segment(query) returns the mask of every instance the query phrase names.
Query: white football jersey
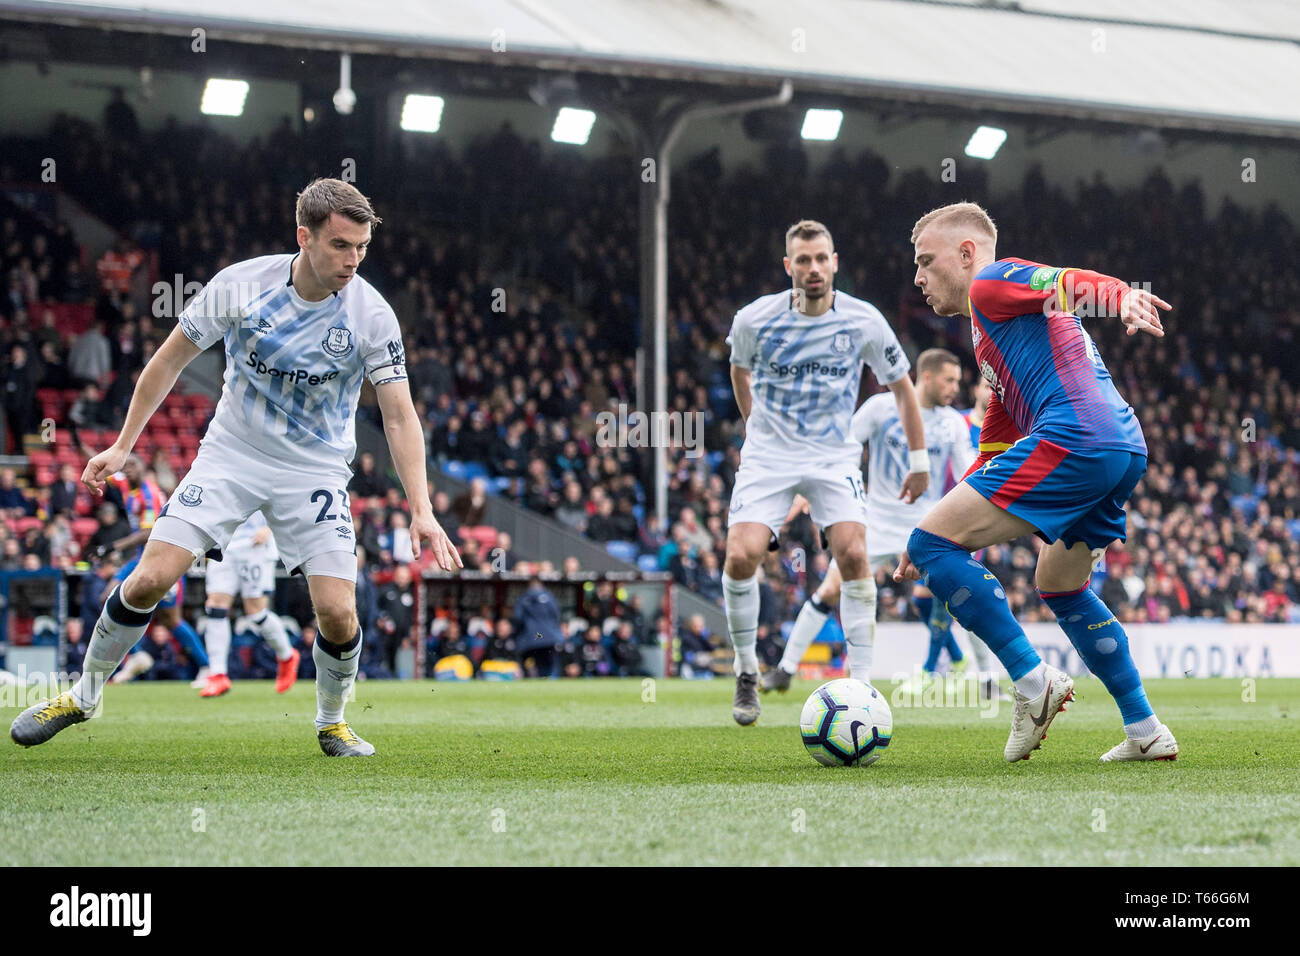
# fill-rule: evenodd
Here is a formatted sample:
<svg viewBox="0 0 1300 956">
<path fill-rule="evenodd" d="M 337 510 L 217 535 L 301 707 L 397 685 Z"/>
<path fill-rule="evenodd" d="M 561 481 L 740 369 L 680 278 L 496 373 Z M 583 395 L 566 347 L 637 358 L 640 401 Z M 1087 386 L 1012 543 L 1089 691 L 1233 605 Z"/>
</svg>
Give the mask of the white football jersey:
<svg viewBox="0 0 1300 956">
<path fill-rule="evenodd" d="M 909 505 L 898 497 L 910 468 L 908 444 L 894 397 L 890 392 L 872 395 L 853 415 L 852 430 L 856 439 L 869 444 L 867 478 L 868 550 L 871 554 L 893 554 L 901 551 L 914 528 L 943 496 L 950 472 L 959 480 L 975 457 L 966 420 L 951 406 L 920 408 L 930 466 L 930 481 L 926 493 Z"/>
<path fill-rule="evenodd" d="M 897 381 L 910 370 L 910 364 L 889 324 L 875 306 L 841 292 L 835 292 L 832 308 L 818 317 L 796 312 L 792 307 L 790 290 L 757 299 L 737 312 L 727 342 L 732 347 L 731 363 L 751 370 L 752 403 L 742 455 L 798 467 L 813 462 L 838 462 L 862 457 L 862 442 L 852 434 L 851 421 L 857 401 L 864 360 L 884 386 Z"/>
<path fill-rule="evenodd" d="M 376 385 L 407 380 L 401 333 L 393 310 L 373 287 L 357 274 L 342 290 L 314 303 L 303 299 L 291 285 L 292 253 L 246 260 L 221 270 L 186 307 L 177 319 L 185 335 L 202 350 L 224 338 L 227 360 L 222 395 L 201 446 L 216 444 L 230 452 L 232 468 L 237 468 L 240 456 L 252 455 L 300 470 L 347 467 L 355 453 L 355 417 L 363 375 Z"/>
</svg>

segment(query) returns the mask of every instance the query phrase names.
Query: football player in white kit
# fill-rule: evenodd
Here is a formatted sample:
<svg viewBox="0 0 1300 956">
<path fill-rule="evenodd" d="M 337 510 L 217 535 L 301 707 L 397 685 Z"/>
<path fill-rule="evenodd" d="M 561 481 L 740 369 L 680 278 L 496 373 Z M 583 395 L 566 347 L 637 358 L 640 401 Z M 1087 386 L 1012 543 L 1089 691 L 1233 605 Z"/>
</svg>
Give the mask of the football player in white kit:
<svg viewBox="0 0 1300 956">
<path fill-rule="evenodd" d="M 227 362 L 222 397 L 191 468 L 156 523 L 137 568 L 108 598 L 87 648 L 82 677 L 70 690 L 20 713 L 11 726 L 11 738 L 24 747 L 43 743 L 68 726 L 90 718 L 100 703 L 105 680 L 140 636 L 156 604 L 199 555 L 227 547 L 235 531 L 256 509 L 264 512 L 286 567 L 306 577 L 320 632 L 315 645 L 318 744 L 328 756 L 370 756 L 376 751 L 344 721 L 344 704 L 357 674 L 362 640 L 355 605 L 355 540 L 346 490 L 355 449 L 355 414 L 364 377 L 374 385 L 389 447 L 411 507 L 410 537 L 416 556 L 426 540 L 443 571 L 461 567 L 459 554 L 435 519 L 428 493 L 423 432 L 408 386 L 400 328 L 391 307 L 357 272 L 380 218 L 356 187 L 336 179 L 317 179 L 297 196 L 297 252 L 242 261 L 224 269 L 183 309 L 178 324 L 141 373 L 116 444 L 90 460 L 81 479 L 95 495 L 102 494 L 105 479 L 118 471 L 149 419 L 189 362 L 211 345 L 224 339 Z"/>
<path fill-rule="evenodd" d="M 838 264 L 830 232 L 819 222 L 804 219 L 787 230 L 784 266 L 794 288 L 757 299 L 736 313 L 730 336 L 732 385 L 747 430 L 730 503 L 723 583 L 725 604 L 737 678 L 732 717 L 742 725 L 754 724 L 759 715 L 756 634 L 759 610 L 758 567 L 799 493 L 808 500 L 813 521 L 827 532 L 831 550 L 844 576 L 842 614 L 852 677 L 868 680 L 874 635 L 876 590 L 867 565 L 866 504 L 861 472 L 862 443 L 850 432 L 864 360 L 896 397 L 912 457 L 902 494 L 911 502 L 924 493 L 930 478 L 921 414 L 908 372 L 910 365 L 885 317 L 873 305 L 832 288 Z"/>
<path fill-rule="evenodd" d="M 257 510 L 237 529 L 220 560 L 209 559 L 206 566 L 205 641 L 210 661 L 210 672 L 199 696 L 209 698 L 228 693 L 232 686 L 228 673 L 228 659 L 232 636 L 230 614 L 235 594 L 240 596 L 249 629 L 267 641 L 277 657 L 276 693 L 286 693 L 297 679 L 300 653 L 292 647 L 280 618 L 269 607 L 268 594 L 274 591 L 276 565 L 279 557 L 273 534 L 262 512 Z"/>
<path fill-rule="evenodd" d="M 871 396 L 852 416 L 852 435 L 868 446 L 867 499 L 868 529 L 867 544 L 869 569 L 894 568 L 916 523 L 941 499 L 950 475 L 959 480 L 976 457 L 965 416 L 950 406 L 959 391 L 960 360 L 953 352 L 935 347 L 918 356 L 916 390 L 922 415 L 930 469 L 930 482 L 924 495 L 910 503 L 899 499 L 909 467 L 909 451 L 896 402 L 884 393 Z M 802 658 L 840 598 L 841 576 L 836 561 L 832 561 L 824 581 L 799 611 L 780 663 L 763 677 L 761 690 L 786 692 Z M 943 607 L 933 607 L 930 592 L 918 583 L 912 591 L 923 621 L 934 634 L 951 621 Z M 991 655 L 981 641 L 972 635 L 972 645 L 982 676 L 993 667 Z"/>
</svg>

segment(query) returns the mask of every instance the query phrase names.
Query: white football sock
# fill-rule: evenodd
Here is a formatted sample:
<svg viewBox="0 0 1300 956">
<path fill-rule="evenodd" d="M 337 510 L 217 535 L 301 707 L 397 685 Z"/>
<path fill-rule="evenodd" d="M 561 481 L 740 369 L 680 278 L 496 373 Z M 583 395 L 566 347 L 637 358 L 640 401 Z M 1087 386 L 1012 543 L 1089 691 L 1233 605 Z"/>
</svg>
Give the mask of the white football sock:
<svg viewBox="0 0 1300 956">
<path fill-rule="evenodd" d="M 228 609 L 207 609 L 207 621 L 204 633 L 204 639 L 208 653 L 210 675 L 228 675 L 228 657 L 231 644 L 231 629 Z"/>
<path fill-rule="evenodd" d="M 840 617 L 845 635 L 850 677 L 869 683 L 869 673 L 872 666 L 876 625 L 877 590 L 873 579 L 868 577 L 859 580 L 843 582 L 841 590 Z"/>
<path fill-rule="evenodd" d="M 803 604 L 793 625 L 782 657 L 778 666 L 788 674 L 795 674 L 803 657 L 828 619 L 828 612 L 817 607 L 814 602 L 819 602 L 816 593 Z"/>
<path fill-rule="evenodd" d="M 349 645 L 332 645 L 319 633 L 313 647 L 313 659 L 317 669 L 316 684 L 318 711 L 315 722 L 318 730 L 343 721 L 345 703 L 357 675 L 362 642 L 362 633 L 360 627 Z"/>
<path fill-rule="evenodd" d="M 259 614 L 249 619 L 249 626 L 270 645 L 279 661 L 286 661 L 292 655 L 292 648 L 283 624 L 278 615 L 275 614 L 267 607 Z"/>
<path fill-rule="evenodd" d="M 1132 724 L 1125 724 L 1124 727 L 1127 737 L 1140 740 L 1150 736 L 1155 733 L 1160 725 L 1158 718 L 1154 713 L 1147 718 Z"/>
<path fill-rule="evenodd" d="M 1021 678 L 1014 681 L 1015 688 L 1021 694 L 1032 700 L 1044 692 L 1046 685 L 1046 664 L 1041 661 L 1036 667 Z"/>
<path fill-rule="evenodd" d="M 756 674 L 758 669 L 756 650 L 756 634 L 759 611 L 759 592 L 756 573 L 753 577 L 743 580 L 733 579 L 724 572 L 722 576 L 725 609 L 730 637 L 735 652 L 734 669 L 737 676 L 743 673 Z"/>
<path fill-rule="evenodd" d="M 78 705 L 84 710 L 91 710 L 99 701 L 106 681 L 145 632 L 155 608 L 134 608 L 121 598 L 120 585 L 109 596 L 96 624 L 83 661 L 83 673 L 70 692 Z"/>
</svg>

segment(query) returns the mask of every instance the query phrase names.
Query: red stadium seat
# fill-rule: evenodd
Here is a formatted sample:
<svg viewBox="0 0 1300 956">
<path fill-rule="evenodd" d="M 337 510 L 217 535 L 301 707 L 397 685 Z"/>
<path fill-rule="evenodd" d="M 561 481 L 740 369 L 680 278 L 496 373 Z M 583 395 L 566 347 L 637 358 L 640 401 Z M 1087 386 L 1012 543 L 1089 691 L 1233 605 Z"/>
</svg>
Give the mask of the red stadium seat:
<svg viewBox="0 0 1300 956">
<path fill-rule="evenodd" d="M 31 516 L 25 516 L 15 519 L 13 529 L 15 533 L 21 535 L 33 528 L 42 528 L 44 524 L 42 518 Z"/>
</svg>

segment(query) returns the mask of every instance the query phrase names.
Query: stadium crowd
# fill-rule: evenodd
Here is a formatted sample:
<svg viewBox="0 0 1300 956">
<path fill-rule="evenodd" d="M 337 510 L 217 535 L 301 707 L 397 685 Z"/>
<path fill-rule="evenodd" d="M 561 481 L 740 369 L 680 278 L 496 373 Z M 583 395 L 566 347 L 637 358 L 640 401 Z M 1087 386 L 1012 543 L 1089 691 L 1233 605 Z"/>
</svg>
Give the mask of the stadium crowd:
<svg viewBox="0 0 1300 956">
<path fill-rule="evenodd" d="M 735 309 L 781 287 L 780 236 L 788 223 L 811 213 L 828 219 L 842 264 L 836 286 L 882 307 L 909 355 L 940 344 L 966 357 L 964 396 L 975 378 L 966 326 L 930 314 L 911 285 L 910 227 L 920 213 L 944 202 L 985 195 L 980 170 L 963 166 L 957 185 L 917 171 L 895 175 L 879 156 L 836 153 L 813 177 L 804 151 L 773 147 L 760 164 L 725 172 L 713 152 L 692 159 L 675 179 L 669 289 L 670 408 L 703 416 L 705 456 L 603 443 L 595 415 L 636 403 L 634 353 L 640 335 L 634 158 L 549 156 L 506 126 L 457 155 L 434 139 L 405 147 L 359 183 L 389 220 L 377 229 L 364 273 L 388 298 L 402 323 L 413 390 L 426 427 L 431 469 L 473 466 L 472 490 L 456 499 L 435 493 L 435 511 L 474 569 L 556 570 L 515 560 L 508 537 L 482 525 L 485 496 L 500 493 L 720 603 L 726 510 L 744 432 L 728 386 L 726 336 Z M 1300 620 L 1300 368 L 1294 360 L 1300 321 L 1300 234 L 1278 210 L 1253 212 L 1228 201 L 1211 213 L 1197 184 L 1174 185 L 1159 171 L 1134 189 L 1115 189 L 1099 177 L 1066 190 L 1031 169 L 1018 191 L 987 202 L 1000 230 L 999 251 L 1141 279 L 1175 304 L 1165 339 L 1130 339 L 1103 316 L 1086 323 L 1122 392 L 1136 407 L 1150 447 L 1150 469 L 1129 506 L 1129 541 L 1111 547 L 1098 586 L 1124 622 L 1200 618 L 1246 622 Z M 316 174 L 319 142 L 286 123 L 265 141 L 241 146 L 200 127 L 101 127 L 60 115 L 44 139 L 3 143 L 0 183 L 38 156 L 60 156 L 59 184 L 125 237 L 96 264 L 84 263 L 68 229 L 5 200 L 0 206 L 0 359 L 4 374 L 5 446 L 16 454 L 39 428 L 37 389 L 80 390 L 61 427 L 118 427 L 139 370 L 172 328 L 175 312 L 150 291 L 150 272 L 204 282 L 229 262 L 286 249 L 294 192 Z M 0 472 L 0 568 L 73 567 L 122 531 L 121 515 L 104 506 L 95 516 L 102 526 L 83 541 L 72 525 L 88 508 L 67 465 L 49 487 L 10 469 Z M 410 558 L 404 501 L 390 475 L 362 455 L 351 487 L 378 633 L 402 633 Z M 795 520 L 765 564 L 760 638 L 769 647 L 825 571 L 827 557 L 806 517 Z M 657 611 L 602 614 L 598 638 L 605 662 L 569 624 L 548 659 L 525 658 L 536 673 L 616 673 L 625 622 L 635 643 L 655 643 Z M 426 661 L 459 649 L 476 665 L 518 642 L 521 621 L 480 613 L 435 615 Z M 1035 541 L 1023 539 L 987 555 L 1022 621 L 1051 619 L 1032 587 Z M 646 505 L 653 453 L 669 457 L 669 524 L 662 528 Z M 881 572 L 881 617 L 914 619 L 916 612 Z M 59 323 L 58 303 L 94 304 L 91 322 L 80 332 Z M 392 671 L 398 639 L 368 643 L 371 672 Z M 166 455 L 151 460 L 151 478 L 168 493 L 179 476 Z M 677 635 L 683 648 L 721 643 L 687 620 Z"/>
</svg>

